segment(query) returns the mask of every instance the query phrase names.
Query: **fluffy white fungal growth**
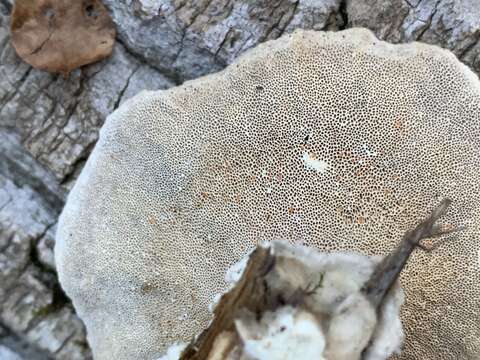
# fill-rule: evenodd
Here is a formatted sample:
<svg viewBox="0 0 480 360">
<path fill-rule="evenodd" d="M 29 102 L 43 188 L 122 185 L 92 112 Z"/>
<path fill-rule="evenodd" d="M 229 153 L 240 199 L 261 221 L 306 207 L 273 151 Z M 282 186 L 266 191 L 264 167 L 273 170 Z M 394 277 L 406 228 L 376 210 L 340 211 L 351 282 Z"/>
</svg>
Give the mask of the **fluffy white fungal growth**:
<svg viewBox="0 0 480 360">
<path fill-rule="evenodd" d="M 388 302 L 387 300 L 383 306 L 373 337 L 375 340 L 368 348 L 365 354 L 365 359 L 374 360 L 384 360 L 387 354 L 400 353 L 404 340 L 404 334 L 401 321 L 399 315 L 400 306 L 404 303 L 404 295 L 403 291 L 397 291 L 390 295 Z"/>
<path fill-rule="evenodd" d="M 330 321 L 328 329 L 328 347 L 326 351 L 326 357 L 331 360 L 348 360 L 359 359 L 363 351 L 367 346 L 372 338 L 373 333 L 377 322 L 375 310 L 369 301 L 361 293 L 355 293 L 348 296 L 335 310 Z M 385 353 L 382 359 L 385 359 L 391 354 Z M 400 334 L 394 334 L 396 338 Z M 398 308 L 396 314 L 398 317 Z"/>
<path fill-rule="evenodd" d="M 291 284 L 298 283 L 300 288 L 307 288 L 309 284 L 312 294 L 305 300 L 308 307 L 318 315 L 317 320 L 321 325 L 323 329 L 327 329 L 325 357 L 330 360 L 348 360 L 359 359 L 362 352 L 368 346 L 368 350 L 365 355 L 364 360 L 383 360 L 394 353 L 399 353 L 404 338 L 402 326 L 400 319 L 400 309 L 403 303 L 403 292 L 396 286 L 388 296 L 382 306 L 381 315 L 377 320 L 375 310 L 360 291 L 363 285 L 369 278 L 380 258 L 369 258 L 355 253 L 322 253 L 308 247 L 288 245 L 283 242 L 274 241 L 272 245 L 273 253 L 289 259 L 294 262 L 301 262 L 304 267 L 302 271 L 294 271 L 298 267 L 290 264 L 282 279 L 290 279 Z"/>
<path fill-rule="evenodd" d="M 435 256 L 419 252 L 402 276 L 407 301 L 403 312 L 406 331 L 405 358 L 475 359 L 480 352 L 480 269 L 478 263 L 480 223 L 480 88 L 478 78 L 448 51 L 422 44 L 391 45 L 378 40 L 367 30 L 353 29 L 336 33 L 299 31 L 254 48 L 225 70 L 166 91 L 144 92 L 127 102 L 107 119 L 95 148 L 71 192 L 59 222 L 56 246 L 56 262 L 61 283 L 87 327 L 88 338 L 97 360 L 158 358 L 174 340 L 188 341 L 211 321 L 208 306 L 213 296 L 226 290 L 225 271 L 261 240 L 284 239 L 328 251 L 358 251 L 368 255 L 388 253 L 407 230 L 438 202 L 437 196 L 450 197 L 455 203 L 444 222 L 457 225 L 467 225 L 467 229 L 436 251 Z M 303 158 L 306 152 L 329 165 L 322 174 L 322 162 L 307 170 Z"/>
<path fill-rule="evenodd" d="M 309 359 L 347 360 L 384 360 L 394 353 L 398 353 L 403 340 L 403 331 L 399 319 L 403 296 L 398 286 L 394 286 L 377 309 L 363 288 L 379 265 L 378 258 L 370 258 L 357 254 L 335 253 L 320 253 L 315 249 L 274 240 L 269 247 L 259 247 L 252 253 L 243 269 L 243 274 L 221 298 L 214 310 L 214 317 L 208 328 L 189 345 L 182 359 L 192 359 L 203 358 L 221 360 L 236 358 L 247 360 L 286 360 Z"/>
<path fill-rule="evenodd" d="M 282 360 L 305 359 L 315 359 L 320 360 L 324 359 L 325 339 L 323 332 L 315 316 L 307 312 L 290 307 L 285 307 L 278 310 L 274 313 L 266 313 L 259 324 L 255 320 L 248 323 L 244 320 L 240 320 L 236 322 L 236 328 L 244 344 L 244 350 L 247 355 L 254 359 L 263 360 Z"/>
</svg>

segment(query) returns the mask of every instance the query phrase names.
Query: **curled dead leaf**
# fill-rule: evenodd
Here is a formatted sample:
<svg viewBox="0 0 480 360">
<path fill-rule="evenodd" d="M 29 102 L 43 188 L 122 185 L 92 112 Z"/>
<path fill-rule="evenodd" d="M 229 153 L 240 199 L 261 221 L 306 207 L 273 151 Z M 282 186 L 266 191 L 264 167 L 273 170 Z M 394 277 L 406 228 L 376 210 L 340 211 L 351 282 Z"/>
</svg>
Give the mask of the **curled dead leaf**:
<svg viewBox="0 0 480 360">
<path fill-rule="evenodd" d="M 115 36 L 115 28 L 112 20 L 103 4 L 97 0 L 16 0 L 13 8 L 11 24 L 12 43 L 18 55 L 25 61 L 36 68 L 66 75 L 76 68 L 105 58 L 112 52 Z"/>
</svg>

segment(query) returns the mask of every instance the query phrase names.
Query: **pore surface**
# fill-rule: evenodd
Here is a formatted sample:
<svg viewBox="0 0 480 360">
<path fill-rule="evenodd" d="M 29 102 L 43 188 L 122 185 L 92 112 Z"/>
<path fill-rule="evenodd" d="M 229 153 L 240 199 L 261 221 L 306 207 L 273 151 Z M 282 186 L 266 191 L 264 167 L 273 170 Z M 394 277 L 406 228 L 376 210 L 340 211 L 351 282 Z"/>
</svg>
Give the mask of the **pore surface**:
<svg viewBox="0 0 480 360">
<path fill-rule="evenodd" d="M 256 47 L 223 71 L 166 91 L 144 92 L 128 102 L 108 118 L 97 145 L 69 197 L 60 220 L 56 249 L 56 258 L 61 282 L 86 325 L 96 359 L 156 358 L 175 340 L 187 341 L 210 321 L 208 306 L 214 295 L 225 290 L 224 271 L 260 241 L 278 239 L 304 243 L 326 251 L 357 251 L 367 254 L 384 254 L 391 250 L 405 231 L 425 216 L 442 195 L 452 198 L 455 204 L 444 222 L 469 227 L 432 254 L 416 252 L 401 279 L 407 296 L 403 314 L 406 331 L 405 358 L 434 359 L 441 353 L 443 359 L 471 358 L 480 352 L 480 283 L 478 258 L 480 215 L 480 90 L 478 79 L 449 52 L 422 44 L 392 45 L 380 42 L 366 30 L 354 29 L 337 33 L 298 32 Z"/>
</svg>

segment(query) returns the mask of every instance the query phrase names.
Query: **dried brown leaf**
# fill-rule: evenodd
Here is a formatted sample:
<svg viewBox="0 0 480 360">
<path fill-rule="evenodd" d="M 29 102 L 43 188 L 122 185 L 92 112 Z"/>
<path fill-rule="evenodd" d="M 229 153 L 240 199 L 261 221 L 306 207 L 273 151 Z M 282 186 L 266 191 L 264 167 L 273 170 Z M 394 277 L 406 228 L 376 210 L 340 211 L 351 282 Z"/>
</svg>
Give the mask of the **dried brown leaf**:
<svg viewBox="0 0 480 360">
<path fill-rule="evenodd" d="M 76 68 L 102 59 L 111 54 L 115 37 L 115 28 L 112 20 L 103 4 L 97 0 L 16 0 L 13 10 L 11 23 L 12 43 L 18 55 L 25 61 L 36 68 L 66 75 Z"/>
</svg>

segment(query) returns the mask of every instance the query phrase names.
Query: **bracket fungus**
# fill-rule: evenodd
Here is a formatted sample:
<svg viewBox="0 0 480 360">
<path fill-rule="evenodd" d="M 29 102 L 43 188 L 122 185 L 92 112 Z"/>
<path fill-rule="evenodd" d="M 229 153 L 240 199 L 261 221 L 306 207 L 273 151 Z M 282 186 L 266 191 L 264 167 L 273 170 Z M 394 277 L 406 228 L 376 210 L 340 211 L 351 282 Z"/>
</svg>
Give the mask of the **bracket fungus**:
<svg viewBox="0 0 480 360">
<path fill-rule="evenodd" d="M 417 43 L 394 45 L 379 41 L 368 30 L 352 29 L 336 33 L 300 31 L 257 46 L 224 70 L 165 91 L 142 92 L 110 115 L 101 131 L 100 138 L 75 185 L 60 218 L 55 251 L 60 281 L 87 327 L 89 340 L 96 359 L 152 359 L 161 355 L 171 343 L 189 340 L 206 326 L 212 317 L 207 308 L 215 295 L 226 290 L 225 271 L 260 241 L 282 239 L 328 251 L 354 251 L 369 255 L 387 255 L 405 231 L 437 204 L 439 195 L 451 198 L 455 204 L 444 222 L 467 227 L 432 255 L 416 251 L 400 277 L 406 296 L 402 314 L 406 337 L 402 358 L 429 359 L 473 359 L 480 351 L 480 240 L 480 84 L 478 78 L 451 53 L 434 46 Z"/>
<path fill-rule="evenodd" d="M 25 61 L 36 68 L 52 72 L 62 73 L 66 76 L 76 68 L 106 58 L 112 51 L 115 38 L 115 28 L 112 20 L 103 4 L 98 0 L 16 0 L 13 8 L 11 25 L 12 43 L 18 55 Z"/>
</svg>

